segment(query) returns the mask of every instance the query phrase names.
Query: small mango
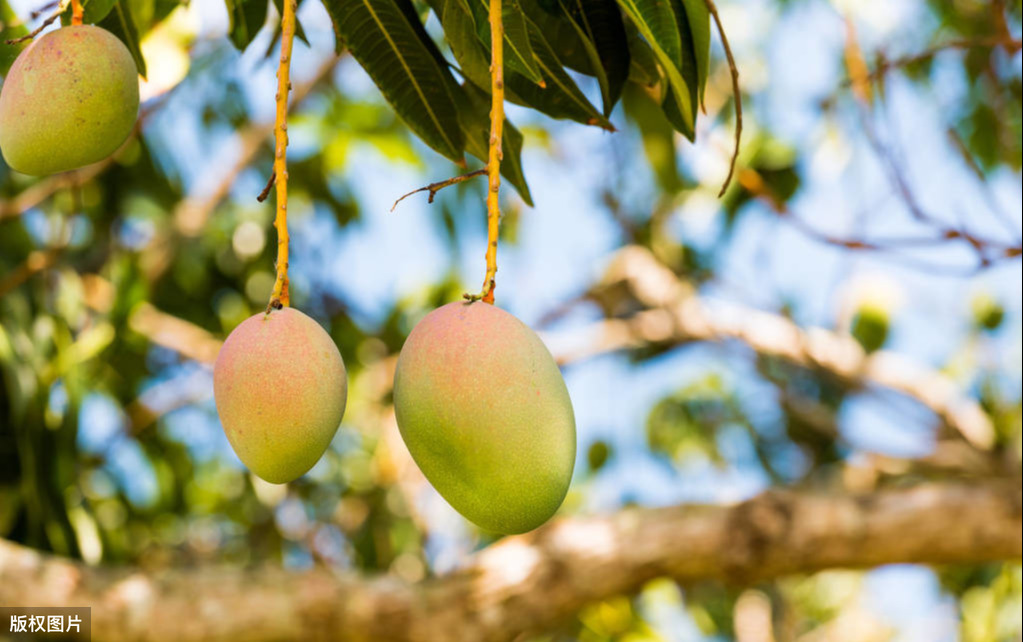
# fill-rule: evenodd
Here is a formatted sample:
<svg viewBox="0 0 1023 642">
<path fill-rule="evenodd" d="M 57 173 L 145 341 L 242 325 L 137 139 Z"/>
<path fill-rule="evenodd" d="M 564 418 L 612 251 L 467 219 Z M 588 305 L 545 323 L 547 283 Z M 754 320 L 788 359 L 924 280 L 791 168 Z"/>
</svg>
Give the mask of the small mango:
<svg viewBox="0 0 1023 642">
<path fill-rule="evenodd" d="M 34 175 L 46 175 L 74 169 L 102 160 L 118 149 L 132 131 L 139 108 L 138 72 L 133 58 L 123 43 L 109 31 L 90 25 L 61 27 L 38 38 L 20 54 L 11 67 L 0 91 L 0 149 L 7 164 L 19 172 Z"/>
<path fill-rule="evenodd" d="M 556 363 L 539 337 L 516 317 L 490 304 L 457 302 L 436 309 L 421 320 L 411 332 L 401 352 L 394 379 L 394 404 L 399 430 L 414 460 L 439 493 L 461 514 L 485 530 L 505 535 L 533 530 L 551 517 L 562 503 L 570 483 L 576 454 L 575 420 L 569 393 Z"/>
<path fill-rule="evenodd" d="M 261 312 L 245 320 L 232 331 L 219 352 L 214 369 L 214 392 L 217 411 L 229 442 L 240 459 L 252 472 L 268 482 L 285 483 L 300 477 L 316 463 L 329 445 L 343 417 L 347 398 L 346 370 L 339 351 L 330 336 L 315 320 L 294 308 L 283 308 L 266 313 Z"/>
</svg>

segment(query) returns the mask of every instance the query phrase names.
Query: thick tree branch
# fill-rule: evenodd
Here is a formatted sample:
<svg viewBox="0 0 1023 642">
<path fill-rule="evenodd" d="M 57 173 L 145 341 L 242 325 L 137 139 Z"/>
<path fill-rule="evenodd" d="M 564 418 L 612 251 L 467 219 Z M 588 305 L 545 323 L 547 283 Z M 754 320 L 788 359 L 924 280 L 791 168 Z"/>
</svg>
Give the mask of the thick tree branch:
<svg viewBox="0 0 1023 642">
<path fill-rule="evenodd" d="M 594 600 L 636 591 L 652 578 L 671 577 L 682 582 L 717 580 L 746 584 L 791 574 L 840 567 L 868 567 L 891 563 L 974 563 L 1021 558 L 1021 494 L 1019 478 L 981 485 L 933 484 L 856 496 L 770 491 L 744 503 L 730 507 L 698 506 L 627 510 L 611 516 L 560 520 L 526 535 L 505 539 L 472 557 L 460 571 L 411 586 L 392 578 L 369 579 L 336 575 L 323 569 L 292 573 L 276 568 L 203 568 L 160 571 L 94 568 L 0 541 L 0 603 L 24 606 L 91 605 L 96 640 L 275 640 L 280 639 L 434 641 L 450 640 L 501 641 L 555 625 Z"/>
<path fill-rule="evenodd" d="M 959 385 L 940 371 L 895 352 L 882 350 L 867 354 L 851 335 L 819 328 L 803 328 L 784 316 L 721 301 L 712 301 L 692 294 L 691 289 L 647 250 L 639 246 L 626 246 L 614 257 L 603 281 L 596 289 L 609 288 L 625 283 L 637 301 L 649 309 L 623 319 L 610 319 L 596 323 L 588 330 L 574 330 L 569 340 L 583 346 L 575 350 L 553 348 L 560 362 L 565 363 L 607 352 L 650 344 L 737 340 L 747 345 L 759 354 L 783 359 L 801 366 L 823 370 L 846 381 L 879 386 L 897 391 L 923 404 L 975 446 L 986 449 L 993 445 L 995 434 L 990 419 L 977 401 L 963 394 Z M 548 336 L 554 344 L 561 343 L 558 336 Z"/>
</svg>

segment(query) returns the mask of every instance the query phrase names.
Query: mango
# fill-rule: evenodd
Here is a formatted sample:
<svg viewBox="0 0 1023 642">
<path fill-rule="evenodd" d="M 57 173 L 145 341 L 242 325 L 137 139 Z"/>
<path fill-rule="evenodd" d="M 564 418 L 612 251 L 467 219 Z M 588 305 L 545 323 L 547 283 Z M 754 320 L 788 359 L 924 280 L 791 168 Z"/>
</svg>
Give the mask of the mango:
<svg viewBox="0 0 1023 642">
<path fill-rule="evenodd" d="M 214 367 L 214 394 L 218 414 L 229 442 L 240 459 L 254 473 L 270 483 L 285 483 L 300 477 L 316 463 L 329 445 L 343 417 L 347 398 L 346 370 L 338 349 L 329 335 L 315 320 L 294 308 L 283 308 L 266 313 L 261 312 L 245 320 L 232 331 L 221 348 Z"/>
<path fill-rule="evenodd" d="M 438 492 L 461 514 L 488 532 L 508 534 L 530 531 L 548 520 L 563 502 L 572 476 L 576 449 L 574 413 L 568 391 L 557 364 L 539 337 L 516 317 L 490 304 L 457 302 L 433 310 L 414 327 L 400 353 L 394 379 L 394 403 L 398 427 L 412 457 Z"/>
<path fill-rule="evenodd" d="M 129 137 L 135 122 L 139 106 L 138 72 L 131 55 L 123 43 L 109 31 L 90 25 L 64 27 L 38 38 L 20 54 L 11 67 L 0 91 L 0 148 L 7 165 L 24 174 L 45 175 L 70 170 L 102 160 L 114 152 Z"/>
</svg>

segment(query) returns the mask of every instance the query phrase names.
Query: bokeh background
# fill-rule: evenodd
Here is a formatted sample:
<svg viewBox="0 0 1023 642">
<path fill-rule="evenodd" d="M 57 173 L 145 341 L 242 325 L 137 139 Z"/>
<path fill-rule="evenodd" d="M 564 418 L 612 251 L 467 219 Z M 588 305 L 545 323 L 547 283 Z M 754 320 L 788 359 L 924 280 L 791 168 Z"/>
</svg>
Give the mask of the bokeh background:
<svg viewBox="0 0 1023 642">
<path fill-rule="evenodd" d="M 966 0 L 722 0 L 719 9 L 737 62 L 744 99 L 743 138 L 736 179 L 720 199 L 735 129 L 729 71 L 715 34 L 711 75 L 694 145 L 684 140 L 638 95 L 627 95 L 613 114 L 614 134 L 509 106 L 509 116 L 526 135 L 523 162 L 535 207 L 505 189 L 496 302 L 539 331 L 562 363 L 577 417 L 579 455 L 564 515 L 614 512 L 623 506 L 737 502 L 772 486 L 861 490 L 920 479 L 988 476 L 1020 469 L 1022 350 L 1021 3 Z M 350 56 L 335 57 L 331 25 L 320 3 L 303 2 L 299 15 L 310 45 L 296 44 L 289 156 L 292 304 L 321 321 L 338 343 L 350 374 L 349 410 L 329 450 L 310 474 L 287 486 L 266 485 L 246 472 L 222 435 L 212 397 L 211 359 L 233 326 L 264 307 L 273 281 L 273 206 L 256 200 L 270 172 L 275 81 L 274 18 L 243 55 L 230 44 L 224 3 L 196 0 L 165 17 L 141 42 L 148 69 L 139 133 L 110 162 L 63 177 L 35 179 L 0 169 L 0 536 L 33 547 L 100 563 L 160 568 L 218 562 L 238 565 L 278 561 L 289 569 L 320 565 L 396 576 L 411 582 L 449 571 L 491 541 L 447 506 L 415 470 L 397 434 L 390 404 L 390 371 L 407 332 L 431 309 L 479 287 L 486 239 L 484 184 L 467 182 L 439 193 L 431 205 L 421 193 L 390 209 L 403 193 L 462 171 L 413 138 Z M 951 568 L 897 566 L 865 571 L 828 571 L 747 588 L 654 582 L 639 594 L 594 605 L 544 638 L 550 640 L 742 640 L 738 614 L 768 612 L 779 640 L 1020 640 L 1022 571 L 1016 562 Z M 601 349 L 601 322 L 650 307 L 634 290 L 607 281 L 624 248 L 668 268 L 676 284 L 728 318 L 749 318 L 750 310 L 855 337 L 865 351 L 889 350 L 946 377 L 962 395 L 979 400 L 991 432 L 971 442 L 920 401 L 881 386 L 840 379 L 757 352 L 741 341 L 634 341 L 625 351 Z M 8 0 L 19 17 L 37 8 L 32 0 Z M 580 86 L 599 104 L 596 82 L 579 76 Z"/>
</svg>

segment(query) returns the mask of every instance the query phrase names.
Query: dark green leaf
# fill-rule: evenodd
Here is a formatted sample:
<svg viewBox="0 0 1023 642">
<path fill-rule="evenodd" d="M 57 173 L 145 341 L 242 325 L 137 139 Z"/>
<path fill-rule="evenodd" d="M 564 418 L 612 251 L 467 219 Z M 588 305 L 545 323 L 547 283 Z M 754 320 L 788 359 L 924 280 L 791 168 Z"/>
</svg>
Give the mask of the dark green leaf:
<svg viewBox="0 0 1023 642">
<path fill-rule="evenodd" d="M 439 18 L 447 42 L 463 76 L 480 88 L 489 90 L 490 82 L 488 53 L 479 41 L 475 28 L 475 23 L 468 5 L 468 0 L 430 0 L 433 9 Z"/>
<path fill-rule="evenodd" d="M 531 81 L 539 84 L 544 81 L 534 56 L 525 17 L 521 8 L 516 0 L 503 0 L 502 5 L 502 21 L 505 34 L 504 41 L 504 60 L 506 69 L 522 74 Z M 483 44 L 489 58 L 491 36 L 490 33 L 488 0 L 467 0 L 471 9 L 478 37 Z"/>
<path fill-rule="evenodd" d="M 464 91 L 465 100 L 460 102 L 460 118 L 466 137 L 466 151 L 485 162 L 488 156 L 489 138 L 489 119 L 491 96 L 471 83 L 465 83 L 461 86 Z M 518 191 L 524 202 L 532 206 L 532 198 L 522 170 L 521 155 L 524 136 L 505 118 L 502 142 L 503 159 L 501 163 L 501 173 Z"/>
<path fill-rule="evenodd" d="M 323 0 L 333 21 L 339 45 L 345 45 L 374 81 L 386 99 L 414 132 L 436 151 L 456 162 L 463 161 L 464 138 L 450 90 L 455 81 L 417 17 L 409 0 Z"/>
<path fill-rule="evenodd" d="M 511 92 L 510 99 L 538 110 L 554 118 L 568 118 L 584 124 L 595 125 L 610 130 L 615 129 L 604 115 L 592 105 L 563 67 L 540 29 L 532 21 L 527 19 L 529 28 L 530 36 L 537 62 L 545 80 L 546 87 L 541 87 L 516 74 L 510 74 L 506 83 Z"/>
<path fill-rule="evenodd" d="M 580 36 L 601 88 L 605 116 L 609 115 L 620 96 L 629 72 L 630 57 L 626 34 L 620 11 L 615 0 L 560 0 L 571 22 L 579 31 Z"/>
<path fill-rule="evenodd" d="M 545 87 L 541 87 L 524 76 L 509 70 L 505 73 L 506 95 L 509 101 L 534 108 L 554 118 L 568 118 L 586 124 L 595 124 L 610 129 L 611 125 L 606 119 L 588 100 L 565 70 L 538 27 L 527 17 L 527 26 L 535 59 L 544 79 Z M 473 38 L 474 22 L 465 0 L 433 0 L 432 4 L 440 19 L 447 39 L 463 76 L 481 89 L 489 92 L 490 81 L 489 68 L 489 54 L 478 38 Z"/>
<path fill-rule="evenodd" d="M 251 42 L 265 23 L 267 18 L 268 0 L 225 0 L 229 18 L 229 34 L 232 42 L 239 50 L 244 50 Z"/>
<path fill-rule="evenodd" d="M 670 3 L 659 0 L 618 0 L 619 4 L 649 44 L 667 78 L 668 90 L 673 100 L 664 102 L 666 113 L 678 129 L 690 136 L 693 129 L 694 113 L 694 104 L 686 82 L 682 74 L 683 56 L 683 43 L 679 30 L 679 20 Z"/>
<path fill-rule="evenodd" d="M 18 38 L 27 34 L 28 30 L 8 4 L 7 0 L 0 0 L 0 75 L 6 75 L 11 65 L 21 51 L 28 43 L 20 43 L 16 45 L 6 45 L 4 41 Z"/>
<path fill-rule="evenodd" d="M 113 9 L 99 25 L 114 34 L 123 41 L 131 54 L 142 77 L 146 78 L 146 64 L 141 52 L 139 35 L 131 12 L 130 3 L 118 1 Z"/>
<path fill-rule="evenodd" d="M 710 14 L 705 0 L 682 0 L 689 25 L 692 44 L 695 53 L 698 81 L 699 99 L 702 104 L 706 84 L 709 74 L 710 52 Z"/>
<path fill-rule="evenodd" d="M 655 87 L 660 81 L 660 73 L 656 58 L 650 46 L 640 35 L 636 27 L 631 22 L 627 22 L 625 26 L 627 41 L 630 53 L 629 80 L 645 87 Z"/>
<path fill-rule="evenodd" d="M 673 10 L 677 19 L 681 46 L 679 68 L 689 94 L 689 103 L 692 107 L 692 123 L 686 120 L 684 110 L 680 109 L 677 95 L 672 91 L 665 96 L 663 107 L 666 115 L 675 128 L 682 133 L 690 140 L 695 139 L 695 125 L 696 109 L 699 103 L 699 94 L 697 61 L 693 45 L 690 26 L 685 8 L 681 0 L 671 0 Z"/>
<path fill-rule="evenodd" d="M 107 16 L 119 0 L 85 0 L 83 3 L 83 21 L 88 24 L 94 24 L 99 22 Z"/>
</svg>

